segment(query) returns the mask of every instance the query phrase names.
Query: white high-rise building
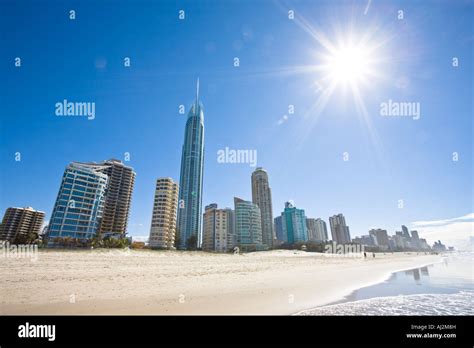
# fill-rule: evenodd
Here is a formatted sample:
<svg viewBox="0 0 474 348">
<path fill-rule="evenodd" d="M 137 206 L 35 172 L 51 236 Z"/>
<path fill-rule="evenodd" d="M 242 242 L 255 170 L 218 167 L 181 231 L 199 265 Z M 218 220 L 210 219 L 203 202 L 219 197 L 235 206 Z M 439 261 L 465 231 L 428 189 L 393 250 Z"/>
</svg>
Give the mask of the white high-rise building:
<svg viewBox="0 0 474 348">
<path fill-rule="evenodd" d="M 235 239 L 233 227 L 233 212 L 231 208 L 222 209 L 218 209 L 217 204 L 213 203 L 205 207 L 205 212 L 203 216 L 203 239 L 202 248 L 207 251 L 226 252 L 232 250 L 235 245 Z"/>
<path fill-rule="evenodd" d="M 174 182 L 172 178 L 158 178 L 156 184 L 156 188 L 154 200 L 154 204 L 149 239 L 149 246 L 153 248 L 174 249 L 175 247 L 176 223 L 177 219 L 178 197 L 178 184 Z"/>
</svg>

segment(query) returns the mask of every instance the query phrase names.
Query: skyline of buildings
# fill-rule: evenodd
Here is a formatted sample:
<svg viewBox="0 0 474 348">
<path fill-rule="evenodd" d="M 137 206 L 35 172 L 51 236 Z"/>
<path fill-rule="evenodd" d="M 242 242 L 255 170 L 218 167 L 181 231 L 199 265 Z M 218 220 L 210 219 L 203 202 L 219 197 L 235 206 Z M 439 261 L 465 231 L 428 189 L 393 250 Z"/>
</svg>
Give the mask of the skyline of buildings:
<svg viewBox="0 0 474 348">
<path fill-rule="evenodd" d="M 184 142 L 182 149 L 181 168 L 179 186 L 179 198 L 178 221 L 177 233 L 179 240 L 179 248 L 183 249 L 192 248 L 200 248 L 202 241 L 202 193 L 204 162 L 204 116 L 203 107 L 199 99 L 199 80 L 198 78 L 196 89 L 196 99 L 189 112 L 185 127 Z M 191 241 L 194 236 L 195 241 Z M 191 243 L 196 245 L 187 245 Z"/>
<path fill-rule="evenodd" d="M 234 196 L 234 208 L 219 209 L 216 203 L 209 204 L 202 215 L 202 188 L 204 165 L 204 112 L 199 97 L 199 78 L 196 87 L 196 98 L 187 116 L 181 164 L 180 186 L 170 177 L 157 178 L 148 240 L 150 248 L 175 249 L 201 249 L 209 251 L 228 252 L 237 246 L 245 251 L 267 250 L 283 244 L 290 245 L 307 242 L 325 243 L 329 241 L 326 223 L 322 218 L 307 218 L 304 209 L 297 208 L 292 201 L 287 201 L 282 213 L 273 219 L 272 195 L 267 171 L 262 167 L 257 167 L 251 174 L 252 202 Z M 87 242 L 94 238 L 112 237 L 120 239 L 126 237 L 131 200 L 136 174 L 133 169 L 115 158 L 98 162 L 72 162 L 66 167 L 49 224 L 45 229 L 48 245 L 54 246 L 57 238 L 72 238 Z M 414 249 L 427 248 L 426 240 L 420 239 L 415 229 L 411 237 L 407 227 L 402 224 L 402 230 L 390 238 L 384 229 L 370 229 L 369 234 L 352 239 L 344 215 L 340 213 L 329 217 L 332 241 L 340 244 L 357 243 L 369 246 L 376 246 L 384 250 L 410 248 Z M 7 211 L 4 221 L 9 221 L 12 211 Z M 5 236 L 11 239 L 11 234 L 4 232 Z"/>
</svg>

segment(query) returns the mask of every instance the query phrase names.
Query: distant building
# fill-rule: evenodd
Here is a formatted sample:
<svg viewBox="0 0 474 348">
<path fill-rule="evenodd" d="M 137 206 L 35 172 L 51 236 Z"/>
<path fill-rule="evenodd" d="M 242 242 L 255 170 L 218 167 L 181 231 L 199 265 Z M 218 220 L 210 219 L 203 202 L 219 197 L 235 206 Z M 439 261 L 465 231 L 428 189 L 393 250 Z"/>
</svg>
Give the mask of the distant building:
<svg viewBox="0 0 474 348">
<path fill-rule="evenodd" d="M 322 219 L 307 218 L 306 220 L 306 224 L 308 233 L 308 239 L 309 241 L 320 242 L 324 242 L 328 240 L 326 224 Z"/>
<path fill-rule="evenodd" d="M 235 216 L 235 232 L 237 240 L 237 244 L 242 250 L 247 251 L 261 250 L 265 249 L 262 243 L 261 216 L 260 208 L 255 204 L 249 201 L 246 201 L 236 197 L 234 198 Z"/>
<path fill-rule="evenodd" d="M 45 213 L 34 209 L 30 207 L 21 208 L 11 207 L 6 210 L 1 224 L 0 225 L 0 240 L 9 242 L 22 244 L 30 242 L 37 238 L 40 234 L 45 215 Z"/>
<path fill-rule="evenodd" d="M 418 231 L 414 230 L 412 230 L 411 233 L 412 238 L 411 239 L 412 245 L 414 248 L 419 249 L 421 248 L 419 234 L 418 236 Z"/>
<path fill-rule="evenodd" d="M 275 234 L 273 228 L 273 216 L 272 203 L 271 190 L 269 185 L 268 174 L 263 168 L 259 167 L 252 173 L 251 181 L 252 183 L 252 202 L 260 208 L 261 213 L 262 235 L 262 242 L 270 248 L 273 246 L 273 242 L 275 238 Z"/>
<path fill-rule="evenodd" d="M 332 237 L 333 241 L 340 244 L 350 243 L 351 241 L 350 233 L 349 228 L 346 224 L 345 218 L 342 214 L 338 214 L 329 218 L 330 225 Z"/>
<path fill-rule="evenodd" d="M 286 202 L 284 210 L 282 213 L 282 222 L 283 230 L 286 235 L 287 243 L 291 244 L 299 242 L 304 242 L 308 240 L 308 235 L 306 223 L 306 218 L 304 209 L 299 209 L 294 206 L 292 202 Z"/>
<path fill-rule="evenodd" d="M 447 249 L 445 245 L 440 242 L 442 241 L 438 240 L 436 243 L 436 240 L 432 247 L 433 251 L 442 252 L 446 251 Z"/>
<path fill-rule="evenodd" d="M 217 204 L 211 204 L 206 206 L 203 218 L 203 238 L 202 249 L 208 251 L 227 252 L 232 250 L 235 245 L 233 226 L 233 210 L 228 208 L 219 210 Z"/>
<path fill-rule="evenodd" d="M 149 239 L 149 246 L 155 248 L 174 249 L 175 247 L 176 227 L 178 203 L 178 184 L 174 182 L 172 178 L 157 178 L 156 185 Z"/>
<path fill-rule="evenodd" d="M 404 225 L 401 226 L 402 230 L 402 235 L 406 238 L 408 239 L 406 240 L 410 240 L 411 238 L 408 228 Z"/>
<path fill-rule="evenodd" d="M 369 231 L 369 235 L 375 236 L 374 237 L 376 241 L 376 245 L 383 249 L 388 250 L 390 246 L 388 235 L 386 230 L 380 229 L 373 229 Z"/>
<path fill-rule="evenodd" d="M 374 246 L 376 245 L 374 236 L 369 235 L 363 235 L 359 237 L 356 237 L 352 240 L 354 244 L 355 243 L 367 246 Z"/>
<path fill-rule="evenodd" d="M 320 218 L 315 219 L 316 237 L 319 239 L 317 240 L 327 241 L 329 240 L 326 222 Z"/>
<path fill-rule="evenodd" d="M 286 243 L 287 241 L 287 237 L 286 233 L 283 228 L 283 221 L 282 216 L 277 216 L 274 220 L 275 231 L 277 240 L 283 243 Z"/>
</svg>

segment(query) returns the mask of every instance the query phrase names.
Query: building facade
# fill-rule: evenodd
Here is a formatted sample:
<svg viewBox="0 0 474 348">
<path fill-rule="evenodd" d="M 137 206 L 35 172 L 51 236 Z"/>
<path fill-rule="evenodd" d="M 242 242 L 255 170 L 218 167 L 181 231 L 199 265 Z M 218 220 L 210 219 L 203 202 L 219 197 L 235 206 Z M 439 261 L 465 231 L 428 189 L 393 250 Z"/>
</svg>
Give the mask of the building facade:
<svg viewBox="0 0 474 348">
<path fill-rule="evenodd" d="M 202 242 L 202 192 L 204 157 L 204 116 L 203 107 L 199 100 L 199 81 L 198 79 L 196 99 L 189 112 L 185 128 L 184 143 L 182 150 L 179 199 L 178 218 L 178 227 L 179 247 L 182 249 L 200 247 Z M 194 245 L 187 245 L 190 243 Z"/>
<path fill-rule="evenodd" d="M 252 173 L 251 181 L 252 183 L 252 202 L 260 208 L 261 213 L 262 235 L 262 242 L 271 249 L 273 246 L 275 236 L 273 224 L 273 215 L 272 204 L 271 189 L 269 185 L 268 174 L 263 168 L 259 167 Z"/>
<path fill-rule="evenodd" d="M 296 208 L 292 202 L 286 202 L 284 210 L 282 213 L 282 220 L 283 230 L 286 235 L 287 243 L 291 244 L 299 242 L 304 242 L 308 240 L 308 234 L 306 222 L 305 210 Z"/>
<path fill-rule="evenodd" d="M 106 187 L 107 187 L 108 177 L 104 172 L 104 166 L 99 164 L 73 162 L 66 167 L 61 183 L 59 191 L 53 210 L 49 224 L 47 234 L 49 245 L 54 244 L 54 238 L 60 238 L 69 237 L 84 241 L 93 238 L 98 231 L 104 208 Z"/>
<path fill-rule="evenodd" d="M 149 246 L 153 248 L 171 249 L 175 249 L 176 225 L 177 220 L 178 198 L 178 184 L 174 182 L 172 178 L 157 178 L 156 185 L 149 239 Z"/>
<path fill-rule="evenodd" d="M 207 251 L 226 252 L 231 251 L 235 245 L 233 226 L 233 210 L 228 208 L 219 210 L 217 204 L 211 204 L 206 206 L 203 218 L 203 238 L 202 249 Z"/>
<path fill-rule="evenodd" d="M 130 208 L 135 179 L 136 174 L 131 167 L 125 166 L 120 160 L 112 159 L 99 163 L 104 166 L 102 172 L 108 176 L 108 181 L 105 193 L 104 209 L 99 229 L 100 235 L 112 234 L 124 237 L 126 236 Z"/>
<path fill-rule="evenodd" d="M 374 237 L 376 241 L 376 245 L 380 247 L 380 248 L 384 250 L 388 250 L 390 247 L 390 243 L 388 235 L 386 230 L 380 229 L 373 229 L 369 231 L 369 235 L 370 235 Z"/>
<path fill-rule="evenodd" d="M 21 208 L 9 207 L 5 212 L 2 222 L 0 225 L 0 241 L 7 241 L 11 243 L 17 243 L 22 244 L 30 242 L 37 238 L 40 235 L 43 222 L 45 217 L 45 212 L 37 211 L 30 207 Z"/>
<path fill-rule="evenodd" d="M 262 243 L 261 216 L 260 208 L 255 204 L 249 201 L 246 201 L 236 197 L 234 199 L 235 225 L 235 232 L 238 246 L 242 249 L 251 251 L 254 250 L 262 250 L 266 248 Z"/>
<path fill-rule="evenodd" d="M 274 227 L 277 240 L 282 243 L 286 243 L 287 241 L 287 237 L 285 232 L 283 228 L 283 219 L 281 215 L 279 216 L 277 216 L 274 220 Z"/>
<path fill-rule="evenodd" d="M 321 219 L 307 218 L 306 221 L 307 228 L 308 234 L 308 239 L 309 241 L 320 242 L 324 242 L 328 240 L 327 230 L 326 223 Z"/>
<path fill-rule="evenodd" d="M 350 243 L 351 241 L 350 233 L 349 228 L 346 224 L 345 218 L 342 214 L 338 214 L 329 218 L 330 225 L 332 237 L 333 241 L 340 244 Z"/>
</svg>

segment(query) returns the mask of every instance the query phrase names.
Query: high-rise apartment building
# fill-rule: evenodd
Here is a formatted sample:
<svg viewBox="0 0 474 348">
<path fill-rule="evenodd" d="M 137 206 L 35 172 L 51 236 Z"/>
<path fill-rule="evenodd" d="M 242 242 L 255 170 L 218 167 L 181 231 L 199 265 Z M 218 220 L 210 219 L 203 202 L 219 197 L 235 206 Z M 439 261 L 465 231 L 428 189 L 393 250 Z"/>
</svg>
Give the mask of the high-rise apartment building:
<svg viewBox="0 0 474 348">
<path fill-rule="evenodd" d="M 287 241 L 287 237 L 286 232 L 283 228 L 283 218 L 280 214 L 280 216 L 275 217 L 274 222 L 275 231 L 277 240 L 282 243 L 286 243 Z"/>
<path fill-rule="evenodd" d="M 149 239 L 149 246 L 153 248 L 174 249 L 175 247 L 176 227 L 178 203 L 178 184 L 174 182 L 172 178 L 157 178 L 156 185 Z"/>
<path fill-rule="evenodd" d="M 233 218 L 234 218 L 232 209 L 227 208 L 225 209 L 218 209 L 217 204 L 211 204 L 206 206 L 203 218 L 203 238 L 202 249 L 208 251 L 226 252 L 232 250 L 235 245 L 234 244 Z"/>
<path fill-rule="evenodd" d="M 273 216 L 272 203 L 271 190 L 269 185 L 268 174 L 263 168 L 259 167 L 252 173 L 251 181 L 252 183 L 252 202 L 260 208 L 261 213 L 262 235 L 262 242 L 270 248 L 273 246 L 275 235 L 273 227 Z"/>
<path fill-rule="evenodd" d="M 345 218 L 342 214 L 338 214 L 329 218 L 330 225 L 332 237 L 333 241 L 340 244 L 349 243 L 351 242 L 351 240 L 349 228 L 346 224 Z"/>
<path fill-rule="evenodd" d="M 204 116 L 203 107 L 199 100 L 199 81 L 198 79 L 196 99 L 189 112 L 185 128 L 184 143 L 182 150 L 179 199 L 178 218 L 178 225 L 179 247 L 182 249 L 200 247 L 202 240 L 202 192 L 204 157 Z M 187 245 L 190 243 L 194 245 Z"/>
<path fill-rule="evenodd" d="M 108 176 L 108 180 L 105 195 L 104 210 L 98 232 L 102 235 L 108 234 L 108 233 L 124 237 L 126 234 L 132 195 L 134 184 L 136 174 L 131 167 L 125 166 L 120 160 L 112 159 L 99 163 L 104 166 L 102 172 Z"/>
<path fill-rule="evenodd" d="M 380 229 L 372 229 L 369 231 L 369 235 L 374 236 L 374 237 L 376 241 L 376 245 L 385 250 L 389 249 L 390 244 L 389 242 L 389 238 L 386 230 Z"/>
<path fill-rule="evenodd" d="M 235 232 L 237 240 L 237 245 L 244 250 L 261 250 L 266 247 L 262 244 L 261 215 L 260 208 L 255 204 L 249 201 L 246 201 L 236 197 L 234 198 L 235 226 Z"/>
<path fill-rule="evenodd" d="M 307 228 L 308 234 L 308 239 L 309 241 L 320 242 L 324 242 L 328 240 L 326 223 L 321 219 L 307 218 L 306 221 Z"/>
<path fill-rule="evenodd" d="M 292 244 L 298 242 L 303 242 L 308 240 L 308 233 L 307 229 L 305 211 L 301 209 L 296 208 L 292 202 L 286 202 L 284 210 L 282 213 L 282 220 L 283 230 L 286 235 L 287 243 Z"/>
<path fill-rule="evenodd" d="M 100 164 L 73 162 L 66 167 L 61 183 L 56 202 L 53 209 L 47 232 L 48 244 L 51 245 L 55 243 L 53 239 L 67 237 L 76 238 L 83 241 L 93 238 L 98 231 L 104 208 L 106 187 L 107 189 L 108 176 L 104 172 L 104 166 Z"/>
<path fill-rule="evenodd" d="M 21 244 L 26 243 L 39 236 L 44 219 L 46 213 L 39 211 L 37 211 L 30 207 L 21 208 L 9 207 L 5 212 L 2 222 L 0 225 L 0 241 L 7 241 L 11 243 L 19 243 Z"/>
</svg>

